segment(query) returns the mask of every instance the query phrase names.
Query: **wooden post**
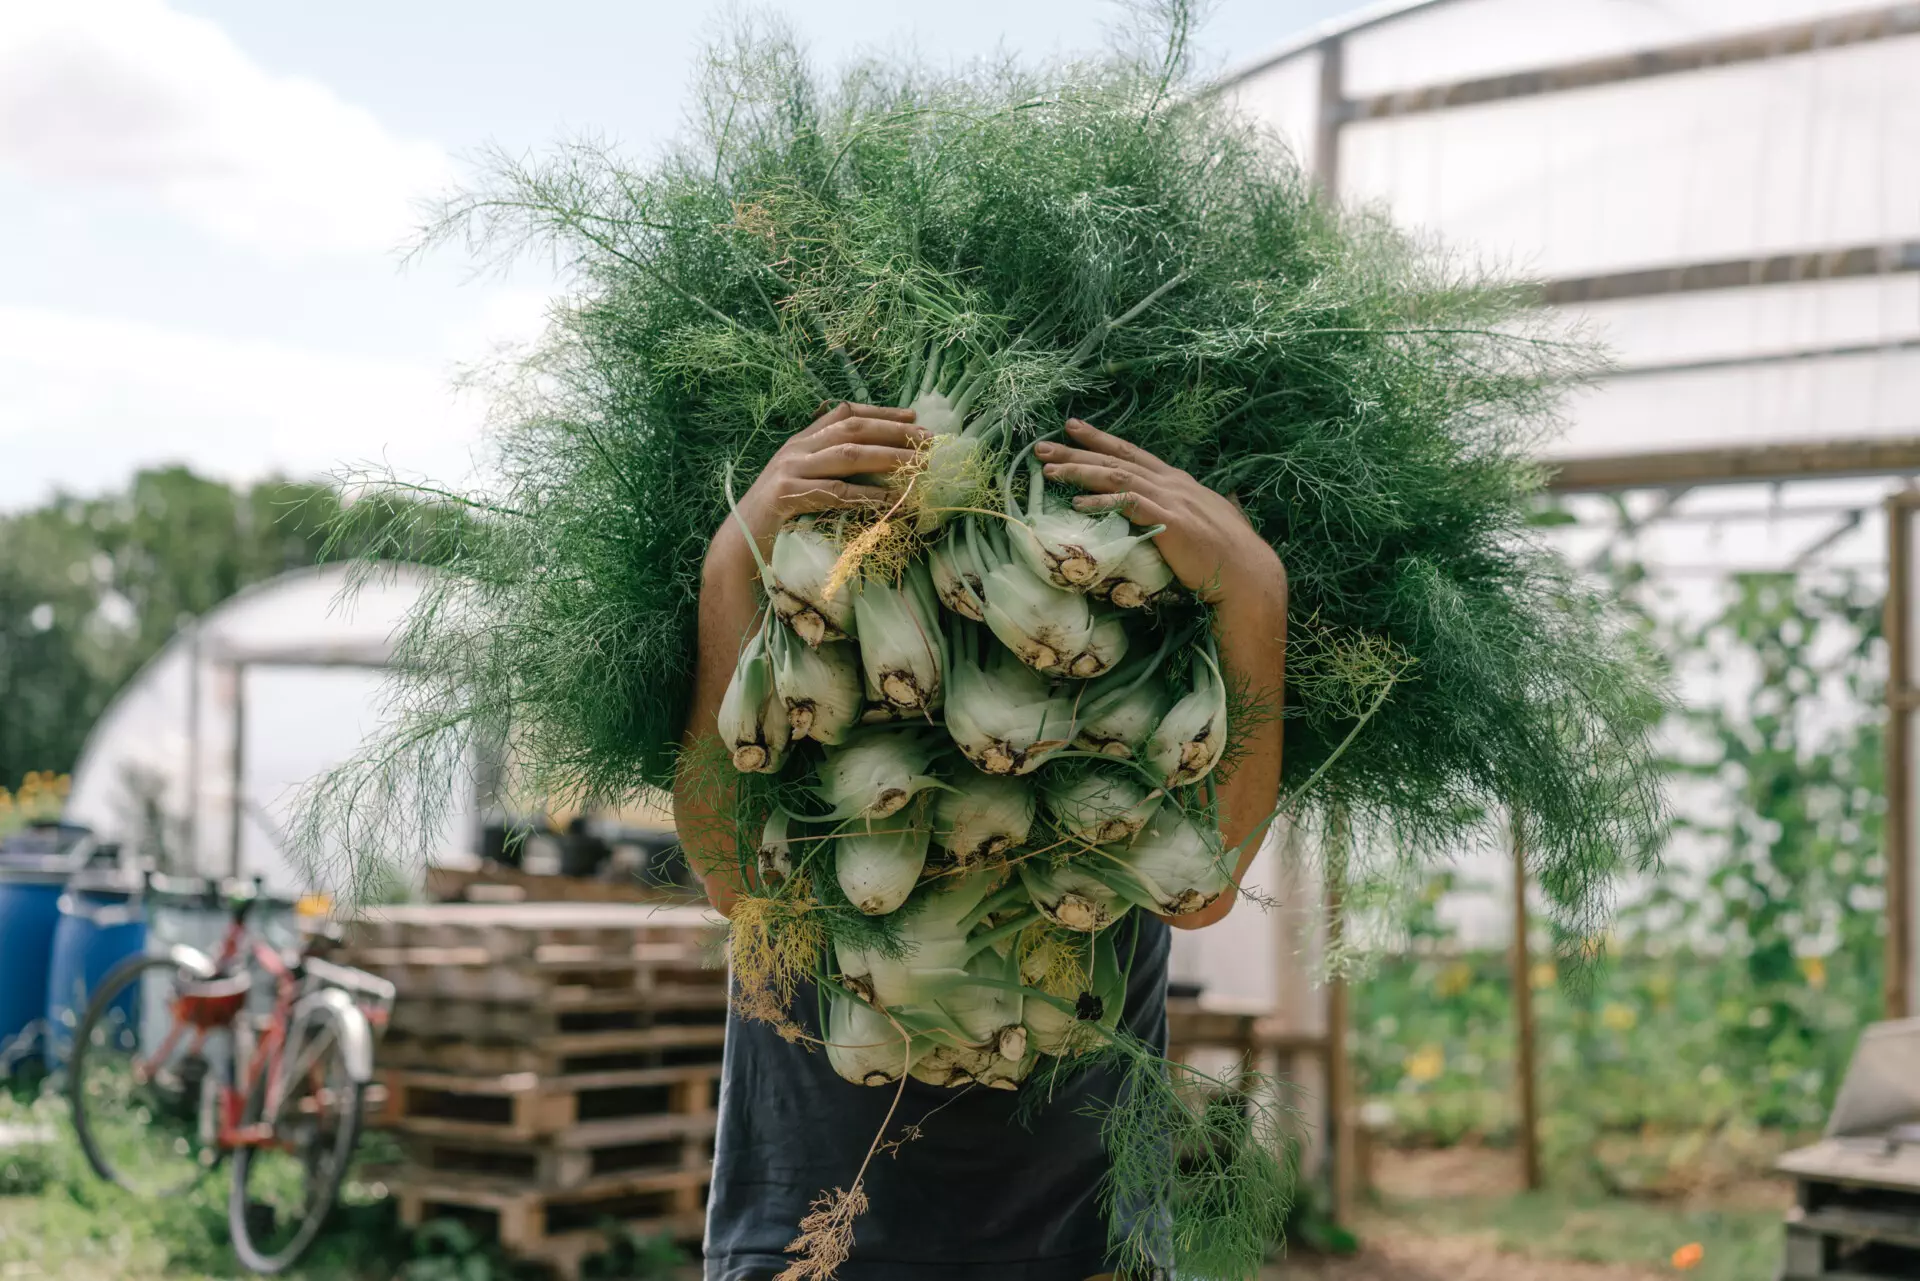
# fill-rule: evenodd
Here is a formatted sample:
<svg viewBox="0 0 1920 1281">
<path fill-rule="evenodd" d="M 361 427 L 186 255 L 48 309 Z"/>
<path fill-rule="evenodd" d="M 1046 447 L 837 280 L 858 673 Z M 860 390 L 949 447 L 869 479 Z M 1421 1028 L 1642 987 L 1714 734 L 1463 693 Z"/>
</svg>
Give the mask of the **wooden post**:
<svg viewBox="0 0 1920 1281">
<path fill-rule="evenodd" d="M 1337 203 L 1339 196 L 1339 143 L 1347 105 L 1344 93 L 1344 43 L 1338 36 L 1322 43 L 1319 50 L 1321 57 L 1313 171 L 1322 191 L 1331 203 Z"/>
<path fill-rule="evenodd" d="M 1888 577 L 1882 626 L 1887 645 L 1888 667 L 1885 685 L 1887 712 L 1884 746 L 1886 807 L 1883 824 L 1886 919 L 1884 1002 L 1887 1019 L 1905 1018 L 1915 1011 L 1914 994 L 1911 990 L 1916 907 L 1911 881 L 1913 824 L 1911 718 L 1914 701 L 1911 685 L 1911 638 L 1907 629 L 1912 610 L 1911 559 L 1913 493 L 1891 495 L 1886 504 Z"/>
<path fill-rule="evenodd" d="M 233 693 L 232 713 L 233 733 L 229 766 L 230 795 L 229 800 L 229 823 L 228 876 L 237 879 L 243 875 L 243 838 L 245 762 L 246 680 L 248 670 L 245 664 L 236 661 L 230 665 Z"/>
<path fill-rule="evenodd" d="M 1349 1223 L 1357 1207 L 1355 1123 L 1357 1113 L 1347 1040 L 1350 1017 L 1348 986 L 1343 976 L 1344 894 L 1350 835 L 1346 812 L 1338 808 L 1329 816 L 1326 843 L 1325 893 L 1327 950 L 1329 969 L 1327 1035 L 1327 1105 L 1331 1161 L 1332 1217 L 1336 1223 Z"/>
<path fill-rule="evenodd" d="M 1510 815 L 1513 872 L 1511 969 L 1516 1036 L 1516 1072 L 1519 1100 L 1519 1147 L 1524 1185 L 1529 1190 L 1538 1190 L 1543 1184 L 1538 1143 L 1538 1107 L 1536 1089 L 1535 1039 L 1529 946 L 1528 879 L 1523 817 L 1517 811 Z"/>
<path fill-rule="evenodd" d="M 1268 914 L 1274 936 L 1274 1007 L 1269 1025 L 1275 1035 L 1263 1051 L 1263 1064 L 1275 1083 L 1275 1103 L 1286 1107 L 1303 1100 L 1325 1100 L 1328 1065 L 1325 1050 L 1327 995 L 1323 970 L 1315 963 L 1316 951 L 1323 934 L 1325 914 L 1320 888 L 1313 887 L 1307 869 L 1313 863 L 1305 854 L 1309 834 L 1301 817 L 1290 814 L 1280 821 L 1279 834 L 1268 842 L 1270 884 L 1263 883 L 1280 905 Z M 1312 1125 L 1300 1134 L 1299 1169 L 1315 1179 L 1330 1169 L 1330 1137 L 1323 1125 Z"/>
</svg>

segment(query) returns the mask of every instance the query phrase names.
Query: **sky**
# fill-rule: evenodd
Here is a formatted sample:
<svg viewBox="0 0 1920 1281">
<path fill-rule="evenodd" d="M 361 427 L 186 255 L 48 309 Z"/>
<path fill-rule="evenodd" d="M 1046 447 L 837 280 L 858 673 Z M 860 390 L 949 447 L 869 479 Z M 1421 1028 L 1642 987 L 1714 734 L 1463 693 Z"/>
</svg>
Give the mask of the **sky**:
<svg viewBox="0 0 1920 1281">
<path fill-rule="evenodd" d="M 450 250 L 402 260 L 422 200 L 456 187 L 486 145 L 518 153 L 590 132 L 643 159 L 675 134 L 701 44 L 734 9 L 717 3 L 640 0 L 333 0 L 324 5 L 259 4 L 257 0 L 0 0 L 0 512 L 35 504 L 55 493 L 109 491 L 140 467 L 177 462 L 228 480 L 323 475 L 373 464 L 453 482 L 472 473 L 485 410 L 476 394 L 455 391 L 458 374 L 535 335 L 558 282 L 536 262 L 502 276 Z M 1033 57 L 1100 47 L 1116 8 L 1103 0 L 974 0 L 953 7 L 860 0 L 780 0 L 758 8 L 785 16 L 823 67 L 873 53 L 951 62 L 1008 50 Z M 1346 0 L 1220 0 L 1201 36 L 1203 66 L 1238 66 L 1347 6 Z"/>
</svg>

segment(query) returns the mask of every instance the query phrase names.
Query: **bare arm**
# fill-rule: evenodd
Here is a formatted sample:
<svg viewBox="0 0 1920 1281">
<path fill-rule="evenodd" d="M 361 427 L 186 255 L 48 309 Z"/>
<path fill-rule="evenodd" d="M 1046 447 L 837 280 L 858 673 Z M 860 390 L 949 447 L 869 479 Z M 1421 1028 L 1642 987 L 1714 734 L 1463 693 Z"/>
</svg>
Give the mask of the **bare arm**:
<svg viewBox="0 0 1920 1281">
<path fill-rule="evenodd" d="M 785 443 L 737 505 L 740 519 L 727 518 L 710 543 L 703 568 L 692 701 L 674 793 L 675 822 L 682 846 L 716 910 L 727 915 L 745 887 L 737 852 L 734 809 L 735 779 L 718 742 L 717 717 L 744 638 L 757 619 L 756 565 L 742 521 L 752 530 L 762 557 L 769 556 L 774 535 L 789 518 L 807 512 L 892 499 L 888 491 L 851 482 L 851 476 L 888 473 L 913 458 L 913 446 L 926 434 L 912 425 L 911 410 L 841 404 Z"/>
<path fill-rule="evenodd" d="M 1155 542 L 1177 579 L 1214 606 L 1215 637 L 1227 678 L 1242 686 L 1252 726 L 1232 767 L 1219 785 L 1222 828 L 1228 849 L 1240 851 L 1232 878 L 1236 888 L 1247 871 L 1277 802 L 1281 777 L 1287 592 L 1286 572 L 1278 556 L 1249 524 L 1237 504 L 1139 448 L 1076 420 L 1068 421 L 1072 445 L 1047 442 L 1035 447 L 1050 477 L 1091 491 L 1074 502 L 1085 511 L 1116 507 L 1139 525 L 1167 525 Z M 1163 918 L 1176 927 L 1194 929 L 1217 923 L 1229 913 L 1238 894 L 1225 894 L 1197 913 Z"/>
</svg>

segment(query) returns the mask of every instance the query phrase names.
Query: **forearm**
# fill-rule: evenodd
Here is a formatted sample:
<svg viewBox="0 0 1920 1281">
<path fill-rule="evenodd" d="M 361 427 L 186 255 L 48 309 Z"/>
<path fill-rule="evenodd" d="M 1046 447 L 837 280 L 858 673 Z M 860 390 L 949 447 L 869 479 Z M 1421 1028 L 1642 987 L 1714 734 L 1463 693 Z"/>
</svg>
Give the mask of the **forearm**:
<svg viewBox="0 0 1920 1281">
<path fill-rule="evenodd" d="M 1281 778 L 1287 593 L 1285 572 L 1276 559 L 1262 578 L 1221 594 L 1214 611 L 1214 634 L 1224 674 L 1243 702 L 1239 709 L 1244 729 L 1238 732 L 1237 755 L 1216 787 L 1226 856 L 1235 862 L 1233 881 L 1237 888 L 1258 850 L 1277 803 Z M 1177 927 L 1200 928 L 1217 922 L 1229 913 L 1238 894 L 1228 892 L 1201 911 L 1168 920 Z"/>
<path fill-rule="evenodd" d="M 754 591 L 755 566 L 742 533 L 730 520 L 715 538 L 704 563 L 698 615 L 698 635 L 691 707 L 683 743 L 682 763 L 674 788 L 675 823 L 683 849 L 714 907 L 724 915 L 747 886 L 740 856 L 736 812 L 737 781 L 719 739 L 717 718 L 743 639 L 755 621 L 757 602 Z"/>
</svg>

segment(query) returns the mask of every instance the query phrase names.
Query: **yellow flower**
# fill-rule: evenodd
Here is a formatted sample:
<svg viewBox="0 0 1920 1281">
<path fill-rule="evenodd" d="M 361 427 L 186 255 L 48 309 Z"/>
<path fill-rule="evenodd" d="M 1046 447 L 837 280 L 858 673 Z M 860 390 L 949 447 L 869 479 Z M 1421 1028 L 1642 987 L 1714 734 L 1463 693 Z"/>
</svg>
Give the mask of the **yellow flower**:
<svg viewBox="0 0 1920 1281">
<path fill-rule="evenodd" d="M 1631 1007 L 1615 1002 L 1609 1002 L 1601 1011 L 1601 1021 L 1607 1028 L 1619 1032 L 1625 1032 L 1634 1027 L 1637 1022 L 1637 1014 Z"/>
<path fill-rule="evenodd" d="M 1408 1077 L 1418 1083 L 1426 1083 L 1438 1078 L 1445 1069 L 1445 1052 L 1441 1046 L 1429 1043 L 1404 1060 L 1403 1067 Z"/>
<path fill-rule="evenodd" d="M 1557 982 L 1557 968 L 1552 962 L 1538 962 L 1533 965 L 1530 975 L 1531 986 L 1537 990 L 1546 990 L 1554 987 Z"/>
<path fill-rule="evenodd" d="M 1436 979 L 1435 985 L 1436 993 L 1444 999 L 1459 995 L 1473 985 L 1473 971 L 1470 965 L 1463 961 L 1455 961 L 1442 970 Z"/>
<path fill-rule="evenodd" d="M 1823 989 L 1827 980 L 1827 970 L 1823 956 L 1803 956 L 1797 959 L 1799 967 L 1808 985 L 1817 990 Z"/>
</svg>

